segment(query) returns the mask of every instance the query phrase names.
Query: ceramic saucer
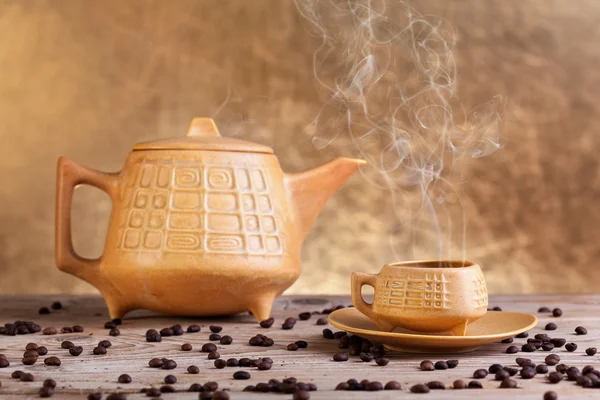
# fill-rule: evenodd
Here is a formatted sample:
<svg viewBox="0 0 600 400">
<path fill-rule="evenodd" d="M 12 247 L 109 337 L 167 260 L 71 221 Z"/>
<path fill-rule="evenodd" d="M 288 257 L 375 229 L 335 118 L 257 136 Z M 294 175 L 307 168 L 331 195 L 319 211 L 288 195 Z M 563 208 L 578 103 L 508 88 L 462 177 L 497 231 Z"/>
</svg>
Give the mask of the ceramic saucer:
<svg viewBox="0 0 600 400">
<path fill-rule="evenodd" d="M 369 340 L 374 343 L 382 343 L 385 347 L 395 350 L 406 352 L 437 352 L 467 352 L 476 350 L 486 344 L 494 343 L 507 338 L 515 336 L 536 326 L 537 318 L 533 315 L 517 312 L 489 311 L 480 319 L 468 325 L 465 336 L 452 336 L 447 333 L 435 334 L 424 334 L 398 328 L 391 332 L 379 331 L 376 325 L 371 320 L 354 308 L 343 308 L 330 313 L 328 319 L 330 324 L 337 328 Z"/>
</svg>

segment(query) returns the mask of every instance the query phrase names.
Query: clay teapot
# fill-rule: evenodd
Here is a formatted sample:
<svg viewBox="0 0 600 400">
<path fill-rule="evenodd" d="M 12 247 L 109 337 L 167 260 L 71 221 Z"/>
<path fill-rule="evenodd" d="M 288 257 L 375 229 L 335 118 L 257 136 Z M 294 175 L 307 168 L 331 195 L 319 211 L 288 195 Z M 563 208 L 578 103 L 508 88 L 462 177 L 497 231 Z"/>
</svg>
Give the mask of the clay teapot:
<svg viewBox="0 0 600 400">
<path fill-rule="evenodd" d="M 284 174 L 271 148 L 229 137 L 221 137 L 212 119 L 195 118 L 185 137 L 135 144 L 120 173 L 104 173 L 80 165 L 62 156 L 58 162 L 56 212 L 56 263 L 59 269 L 83 279 L 97 288 L 103 295 L 112 318 L 120 318 L 133 309 L 143 308 L 162 313 L 192 316 L 226 315 L 250 310 L 259 322 L 269 317 L 273 301 L 299 277 L 301 270 L 301 245 L 312 223 L 329 197 L 365 162 L 361 160 L 339 158 L 309 171 L 293 174 Z M 113 204 L 103 255 L 97 259 L 87 259 L 77 255 L 72 246 L 70 216 L 73 191 L 78 184 L 92 185 L 108 192 Z"/>
</svg>

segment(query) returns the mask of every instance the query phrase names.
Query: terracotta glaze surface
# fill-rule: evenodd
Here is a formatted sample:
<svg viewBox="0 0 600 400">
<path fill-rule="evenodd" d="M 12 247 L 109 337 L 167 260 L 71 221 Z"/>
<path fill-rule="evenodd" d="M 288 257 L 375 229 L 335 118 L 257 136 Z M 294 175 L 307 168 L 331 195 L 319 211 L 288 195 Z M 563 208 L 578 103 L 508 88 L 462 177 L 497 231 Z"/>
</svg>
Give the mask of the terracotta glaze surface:
<svg viewBox="0 0 600 400">
<path fill-rule="evenodd" d="M 117 174 L 106 174 L 89 169 L 63 157 L 58 162 L 56 228 L 56 262 L 59 269 L 72 274 L 95 286 L 104 295 L 112 318 L 121 317 L 133 309 L 144 308 L 163 313 L 196 316 L 230 314 L 250 310 L 258 321 L 269 318 L 272 301 L 297 279 L 301 271 L 300 253 L 302 242 L 312 222 L 330 196 L 364 161 L 340 158 L 310 171 L 288 175 L 284 174 L 277 159 L 268 147 L 231 138 L 222 138 L 211 119 L 195 118 L 186 137 L 138 144 L 129 155 L 121 172 Z M 103 256 L 94 260 L 78 257 L 72 246 L 70 227 L 71 200 L 74 187 L 80 184 L 93 185 L 107 192 L 112 199 L 113 205 Z"/>
</svg>

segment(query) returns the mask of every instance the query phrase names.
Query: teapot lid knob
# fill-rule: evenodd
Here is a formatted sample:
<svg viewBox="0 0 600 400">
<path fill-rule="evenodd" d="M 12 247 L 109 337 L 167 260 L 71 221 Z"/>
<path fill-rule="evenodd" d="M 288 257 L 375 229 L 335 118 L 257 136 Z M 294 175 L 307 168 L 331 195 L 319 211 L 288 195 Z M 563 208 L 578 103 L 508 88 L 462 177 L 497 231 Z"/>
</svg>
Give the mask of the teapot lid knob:
<svg viewBox="0 0 600 400">
<path fill-rule="evenodd" d="M 194 118 L 192 121 L 186 134 L 187 137 L 210 136 L 215 136 L 219 137 L 220 135 L 219 131 L 213 119 L 211 118 Z"/>
</svg>

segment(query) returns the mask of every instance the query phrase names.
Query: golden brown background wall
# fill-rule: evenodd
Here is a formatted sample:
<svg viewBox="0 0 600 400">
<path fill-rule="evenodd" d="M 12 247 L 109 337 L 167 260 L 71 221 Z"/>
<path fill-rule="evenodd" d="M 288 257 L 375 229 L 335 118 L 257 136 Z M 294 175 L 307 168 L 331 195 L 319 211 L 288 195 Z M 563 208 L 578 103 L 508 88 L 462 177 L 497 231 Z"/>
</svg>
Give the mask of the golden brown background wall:
<svg viewBox="0 0 600 400">
<path fill-rule="evenodd" d="M 56 270 L 53 258 L 55 160 L 62 154 L 93 168 L 117 172 L 131 146 L 138 141 L 184 134 L 191 117 L 214 115 L 224 134 L 234 134 L 275 147 L 285 171 L 302 170 L 331 158 L 331 150 L 316 151 L 303 130 L 322 104 L 316 93 L 312 71 L 312 55 L 320 40 L 308 35 L 292 0 L 136 1 L 35 0 L 31 1 L 0 1 L 0 293 L 87 292 L 94 288 Z M 460 98 L 468 106 L 476 105 L 499 93 L 509 100 L 504 119 L 504 149 L 469 166 L 469 179 L 463 198 L 467 215 L 467 257 L 481 263 L 492 292 L 542 292 L 597 291 L 600 217 L 599 128 L 600 66 L 600 2 L 589 0 L 556 1 L 534 0 L 430 0 L 411 3 L 422 13 L 439 15 L 456 28 L 459 40 L 457 50 Z M 396 260 L 389 243 L 391 206 L 387 192 L 374 188 L 357 174 L 330 200 L 304 244 L 304 273 L 290 291 L 348 293 L 348 275 L 351 270 L 376 271 L 383 263 Z M 99 255 L 102 248 L 110 207 L 109 198 L 97 190 L 79 189 L 74 206 L 75 247 L 84 255 Z M 399 259 L 409 254 L 408 248 L 396 248 Z"/>
</svg>

